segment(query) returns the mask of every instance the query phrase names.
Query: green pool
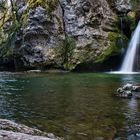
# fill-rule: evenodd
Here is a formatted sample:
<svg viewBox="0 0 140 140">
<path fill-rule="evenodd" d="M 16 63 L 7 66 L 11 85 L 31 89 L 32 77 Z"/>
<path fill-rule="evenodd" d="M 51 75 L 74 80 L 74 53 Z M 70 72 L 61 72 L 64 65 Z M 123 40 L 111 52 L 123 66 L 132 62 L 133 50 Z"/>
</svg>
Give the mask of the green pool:
<svg viewBox="0 0 140 140">
<path fill-rule="evenodd" d="M 21 73 L 17 74 L 11 73 L 0 73 L 0 118 L 3 118 L 13 120 L 16 122 L 22 123 L 32 127 L 38 128 L 44 131 L 53 133 L 58 136 L 63 137 L 67 140 L 94 140 L 103 139 L 108 140 L 115 139 L 120 140 L 118 139 L 122 138 L 126 139 L 126 137 L 130 138 L 134 136 L 139 136 L 140 128 L 140 100 L 132 99 L 122 99 L 114 97 L 113 94 L 119 86 L 125 83 L 129 82 L 135 84 L 140 84 L 140 75 L 120 75 L 99 73 L 99 74 L 90 73 L 86 73 L 52 74 L 47 74 L 43 73 L 39 74 L 27 74 Z"/>
</svg>

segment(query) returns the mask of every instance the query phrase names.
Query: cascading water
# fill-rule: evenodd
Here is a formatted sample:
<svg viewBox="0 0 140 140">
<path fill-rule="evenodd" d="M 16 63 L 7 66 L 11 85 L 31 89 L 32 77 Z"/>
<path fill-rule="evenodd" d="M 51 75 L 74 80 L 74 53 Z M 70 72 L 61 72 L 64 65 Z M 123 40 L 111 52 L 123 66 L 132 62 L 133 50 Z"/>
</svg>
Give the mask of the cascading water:
<svg viewBox="0 0 140 140">
<path fill-rule="evenodd" d="M 129 44 L 128 50 L 127 51 L 123 62 L 121 67 L 120 72 L 125 73 L 133 72 L 134 65 L 135 61 L 136 51 L 137 51 L 137 47 L 139 47 L 140 43 L 140 23 L 139 21 L 137 28 L 136 28 Z"/>
</svg>

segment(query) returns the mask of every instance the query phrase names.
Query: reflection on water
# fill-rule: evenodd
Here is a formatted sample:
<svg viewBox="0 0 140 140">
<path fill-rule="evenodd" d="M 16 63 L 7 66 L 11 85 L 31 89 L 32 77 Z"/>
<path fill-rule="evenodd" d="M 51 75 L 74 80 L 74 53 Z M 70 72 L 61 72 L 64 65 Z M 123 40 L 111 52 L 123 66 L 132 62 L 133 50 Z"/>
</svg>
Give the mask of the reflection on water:
<svg viewBox="0 0 140 140">
<path fill-rule="evenodd" d="M 104 139 L 108 140 L 110 139 L 124 137 L 124 139 L 132 137 L 138 137 L 140 128 L 140 112 L 139 114 L 140 106 L 140 101 L 135 99 L 120 99 L 113 96 L 113 94 L 119 86 L 125 83 L 130 82 L 137 84 L 140 83 L 140 79 L 139 75 L 126 75 L 92 74 L 91 73 L 85 74 L 18 74 L 11 74 L 13 73 L 5 74 L 1 73 L 0 80 L 0 117 L 13 120 L 17 122 L 23 123 L 32 127 L 36 127 L 44 131 L 56 133 L 55 134 L 63 137 L 67 140 L 85 140 Z"/>
<path fill-rule="evenodd" d="M 138 104 L 137 99 L 133 98 L 128 102 L 128 109 L 129 107 L 130 111 L 134 112 L 132 111 L 138 111 Z"/>
<path fill-rule="evenodd" d="M 135 75 L 122 75 L 122 79 L 121 77 L 122 81 L 123 85 L 124 84 L 128 83 L 133 84 L 135 83 L 134 76 Z"/>
</svg>

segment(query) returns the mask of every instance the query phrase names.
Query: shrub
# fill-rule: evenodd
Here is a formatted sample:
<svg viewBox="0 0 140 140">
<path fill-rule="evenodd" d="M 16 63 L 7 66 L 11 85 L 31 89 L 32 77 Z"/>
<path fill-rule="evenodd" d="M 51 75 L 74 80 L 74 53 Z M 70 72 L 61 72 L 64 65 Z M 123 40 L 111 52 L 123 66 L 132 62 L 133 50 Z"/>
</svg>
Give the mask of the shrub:
<svg viewBox="0 0 140 140">
<path fill-rule="evenodd" d="M 63 40 L 60 44 L 60 46 L 56 48 L 57 53 L 60 60 L 61 64 L 62 65 L 64 69 L 69 70 L 72 68 L 72 62 L 74 54 L 74 49 L 75 51 L 76 45 L 75 40 L 71 37 L 66 37 L 65 40 Z"/>
</svg>

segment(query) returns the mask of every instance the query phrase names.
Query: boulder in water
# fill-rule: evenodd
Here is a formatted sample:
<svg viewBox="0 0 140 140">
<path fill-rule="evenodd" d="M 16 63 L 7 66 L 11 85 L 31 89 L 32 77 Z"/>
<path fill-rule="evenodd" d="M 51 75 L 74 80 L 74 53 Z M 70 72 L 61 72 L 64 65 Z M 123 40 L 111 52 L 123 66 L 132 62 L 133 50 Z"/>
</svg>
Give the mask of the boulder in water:
<svg viewBox="0 0 140 140">
<path fill-rule="evenodd" d="M 4 119 L 0 119 L 0 140 L 62 140 L 62 139 L 57 137 L 50 133 L 46 133 L 34 128 L 31 128 L 27 126 L 20 124 L 18 124 L 12 121 Z"/>
<path fill-rule="evenodd" d="M 121 88 L 120 87 L 117 91 L 117 93 L 115 93 L 115 96 L 123 98 L 131 98 L 133 95 L 131 91 L 127 90 L 126 91 Z"/>
<path fill-rule="evenodd" d="M 121 88 L 125 91 L 126 90 L 132 91 L 133 89 L 133 85 L 128 83 L 128 84 L 125 85 Z"/>
<path fill-rule="evenodd" d="M 140 92 L 140 86 L 133 86 L 133 91 L 138 92 Z"/>
<path fill-rule="evenodd" d="M 140 91 L 140 86 L 135 86 L 132 84 L 128 83 L 126 84 L 121 87 L 120 86 L 117 90 L 117 93 L 115 93 L 115 96 L 123 98 L 130 98 L 134 97 L 135 98 L 140 99 L 140 95 L 138 94 Z"/>
<path fill-rule="evenodd" d="M 117 93 L 115 93 L 115 96 L 123 98 L 130 98 L 134 95 L 132 93 L 133 89 L 133 85 L 128 83 L 129 84 L 123 85 L 123 86 L 118 88 L 117 91 Z"/>
</svg>

